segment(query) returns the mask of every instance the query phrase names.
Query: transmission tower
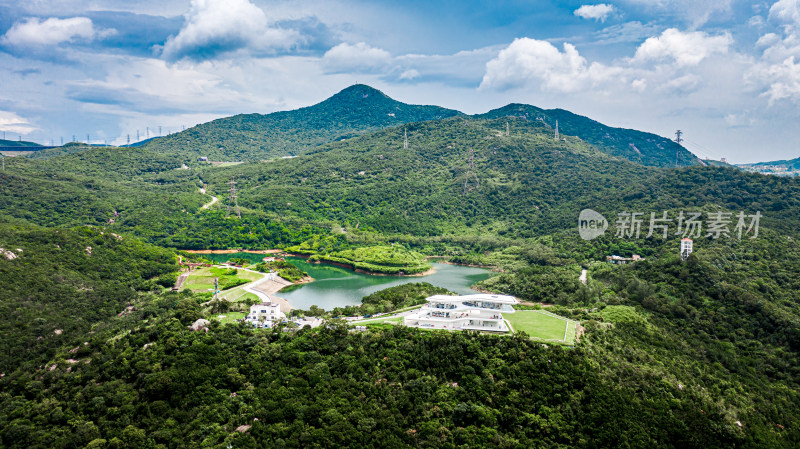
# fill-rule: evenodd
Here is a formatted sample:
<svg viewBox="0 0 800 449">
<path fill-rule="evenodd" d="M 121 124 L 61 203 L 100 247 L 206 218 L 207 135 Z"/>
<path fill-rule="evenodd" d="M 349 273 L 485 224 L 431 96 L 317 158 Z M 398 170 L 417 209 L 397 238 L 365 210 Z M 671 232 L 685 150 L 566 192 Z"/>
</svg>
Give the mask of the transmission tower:
<svg viewBox="0 0 800 449">
<path fill-rule="evenodd" d="M 559 139 L 559 133 L 558 120 L 556 120 L 555 129 L 555 140 L 558 141 Z"/>
<path fill-rule="evenodd" d="M 408 149 L 408 143 L 407 134 L 407 130 L 404 130 L 404 142 L 403 147 L 404 149 Z"/>
<path fill-rule="evenodd" d="M 238 218 L 241 218 L 241 213 L 238 204 L 235 185 L 237 184 L 232 178 L 229 184 L 230 184 L 230 188 L 229 203 L 227 209 L 226 218 L 230 215 L 232 206 L 233 207 Z"/>
<path fill-rule="evenodd" d="M 469 154 L 468 162 L 468 166 L 465 178 L 463 194 L 465 195 L 474 188 L 479 188 L 480 186 L 479 180 L 475 172 L 474 161 L 474 149 L 470 149 Z M 473 180 L 472 184 L 470 181 Z"/>
<path fill-rule="evenodd" d="M 510 125 L 508 121 L 506 123 L 506 134 L 505 132 L 506 137 L 510 136 Z"/>
<path fill-rule="evenodd" d="M 681 130 L 677 130 L 675 134 L 676 134 L 676 137 L 674 141 L 680 145 L 680 144 L 683 140 L 681 136 L 683 134 Z M 678 159 L 680 147 L 679 147 L 677 148 L 676 149 L 676 161 L 675 166 L 678 167 Z"/>
</svg>

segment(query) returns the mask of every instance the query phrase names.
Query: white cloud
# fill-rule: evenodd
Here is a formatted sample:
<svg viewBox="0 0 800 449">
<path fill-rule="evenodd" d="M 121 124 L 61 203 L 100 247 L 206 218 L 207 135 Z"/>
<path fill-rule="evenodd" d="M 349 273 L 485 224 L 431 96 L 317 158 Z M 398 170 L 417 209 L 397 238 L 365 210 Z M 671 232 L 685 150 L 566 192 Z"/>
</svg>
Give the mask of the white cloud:
<svg viewBox="0 0 800 449">
<path fill-rule="evenodd" d="M 581 7 L 574 11 L 574 15 L 586 19 L 593 19 L 596 21 L 604 22 L 610 14 L 614 11 L 614 6 L 607 4 L 597 4 L 595 5 L 582 5 Z"/>
<path fill-rule="evenodd" d="M 491 87 L 501 89 L 520 87 L 531 84 L 539 84 L 545 90 L 565 92 L 574 92 L 610 80 L 623 72 L 618 68 L 605 66 L 599 63 L 588 64 L 573 45 L 566 42 L 563 46 L 563 52 L 548 42 L 529 38 L 517 38 L 508 47 L 500 51 L 497 57 L 486 63 L 486 72 L 481 83 L 480 88 Z"/>
<path fill-rule="evenodd" d="M 25 119 L 13 112 L 5 111 L 0 111 L 0 131 L 9 132 L 24 135 L 26 135 L 38 129 Z"/>
<path fill-rule="evenodd" d="M 97 38 L 104 38 L 117 32 L 112 29 L 96 29 L 90 19 L 86 17 L 74 17 L 65 19 L 50 18 L 43 20 L 36 18 L 28 18 L 23 21 L 15 23 L 0 40 L 5 45 L 20 47 L 41 46 L 53 46 L 64 42 L 91 41 Z"/>
<path fill-rule="evenodd" d="M 636 62 L 671 59 L 679 66 L 696 66 L 704 59 L 714 54 L 726 54 L 734 39 L 727 33 L 716 36 L 711 36 L 704 32 L 695 31 L 691 32 L 684 32 L 671 28 L 664 31 L 660 36 L 648 38 L 636 51 L 634 58 Z"/>
<path fill-rule="evenodd" d="M 780 42 L 780 38 L 777 34 L 773 33 L 768 33 L 761 36 L 756 43 L 756 47 L 770 47 L 774 45 L 779 42 Z"/>
<path fill-rule="evenodd" d="M 415 69 L 409 69 L 400 74 L 399 79 L 404 80 L 411 80 L 420 76 L 420 72 Z"/>
<path fill-rule="evenodd" d="M 778 23 L 786 25 L 800 25 L 800 1 L 796 0 L 780 0 L 771 6 L 769 13 L 769 19 Z"/>
<path fill-rule="evenodd" d="M 800 63 L 795 63 L 795 57 L 791 56 L 779 64 L 771 64 L 765 63 L 754 66 L 746 75 L 746 79 L 749 83 L 762 84 L 768 86 L 763 95 L 769 98 L 770 105 L 779 100 L 787 99 L 800 104 Z"/>
<path fill-rule="evenodd" d="M 162 55 L 166 60 L 173 61 L 184 59 L 204 60 L 240 50 L 248 50 L 257 54 L 267 54 L 290 48 L 301 40 L 301 36 L 296 30 L 276 28 L 270 28 L 265 12 L 248 0 L 192 0 L 190 11 L 185 15 L 186 23 L 177 35 L 169 38 L 164 45 Z"/>
<path fill-rule="evenodd" d="M 388 71 L 392 61 L 392 57 L 390 53 L 383 49 L 372 47 L 363 42 L 354 44 L 342 43 L 332 48 L 325 53 L 322 60 L 323 65 L 329 73 L 357 72 L 360 73 L 375 73 Z"/>
</svg>

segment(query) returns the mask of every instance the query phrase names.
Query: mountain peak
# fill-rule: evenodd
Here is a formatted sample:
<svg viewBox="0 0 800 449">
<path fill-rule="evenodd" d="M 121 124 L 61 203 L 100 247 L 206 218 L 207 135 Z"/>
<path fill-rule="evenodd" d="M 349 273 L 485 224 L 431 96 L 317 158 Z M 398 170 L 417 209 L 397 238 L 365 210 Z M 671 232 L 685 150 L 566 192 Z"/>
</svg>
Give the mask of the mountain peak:
<svg viewBox="0 0 800 449">
<path fill-rule="evenodd" d="M 381 91 L 365 84 L 354 84 L 344 89 L 318 104 L 320 105 L 341 104 L 350 106 L 358 104 L 368 103 L 387 104 L 401 103 L 386 95 Z"/>
</svg>

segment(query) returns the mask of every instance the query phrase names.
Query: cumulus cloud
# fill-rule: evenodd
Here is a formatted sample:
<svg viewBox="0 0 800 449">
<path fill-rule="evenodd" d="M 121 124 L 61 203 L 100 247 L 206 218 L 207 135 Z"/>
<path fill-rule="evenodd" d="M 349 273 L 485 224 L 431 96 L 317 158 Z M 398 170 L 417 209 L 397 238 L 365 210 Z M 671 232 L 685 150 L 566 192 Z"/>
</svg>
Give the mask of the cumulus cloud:
<svg viewBox="0 0 800 449">
<path fill-rule="evenodd" d="M 763 95 L 769 99 L 770 105 L 780 100 L 788 99 L 796 103 L 800 103 L 800 63 L 795 63 L 795 57 L 791 56 L 779 64 L 774 64 L 764 63 L 755 65 L 746 75 L 746 81 L 753 84 L 767 86 L 766 90 Z"/>
<path fill-rule="evenodd" d="M 12 112 L 0 110 L 0 131 L 10 132 L 17 134 L 26 135 L 37 129 L 37 128 L 25 119 Z"/>
<path fill-rule="evenodd" d="M 727 33 L 715 37 L 699 31 L 683 32 L 673 28 L 664 31 L 660 36 L 648 38 L 636 51 L 634 58 L 636 62 L 671 59 L 679 66 L 696 66 L 704 59 L 714 54 L 726 54 L 733 41 L 732 37 Z"/>
<path fill-rule="evenodd" d="M 57 45 L 65 42 L 90 41 L 106 37 L 115 33 L 115 29 L 97 29 L 88 17 L 74 17 L 65 19 L 51 18 L 44 20 L 36 18 L 28 18 L 21 22 L 15 23 L 0 40 L 1 44 L 16 47 L 26 47 L 49 46 Z"/>
<path fill-rule="evenodd" d="M 593 19 L 596 21 L 604 22 L 610 14 L 614 11 L 614 6 L 607 4 L 597 4 L 595 5 L 582 5 L 581 7 L 574 11 L 574 15 L 586 19 Z"/>
<path fill-rule="evenodd" d="M 419 71 L 415 69 L 408 69 L 401 73 L 399 77 L 400 80 L 412 80 L 419 77 L 420 75 Z"/>
<path fill-rule="evenodd" d="M 323 57 L 323 65 L 329 73 L 343 73 L 348 72 L 371 73 L 385 72 L 392 61 L 392 55 L 383 49 L 372 47 L 363 42 L 354 44 L 344 43 L 337 45 L 326 52 Z"/>
<path fill-rule="evenodd" d="M 192 0 L 190 11 L 185 15 L 186 23 L 177 35 L 170 37 L 164 44 L 162 54 L 163 58 L 169 61 L 184 59 L 202 60 L 214 58 L 224 54 L 242 50 L 248 50 L 256 54 L 268 54 L 287 49 L 297 44 L 302 38 L 296 30 L 271 27 L 263 10 L 247 0 Z"/>
<path fill-rule="evenodd" d="M 796 0 L 780 0 L 771 6 L 769 13 L 769 19 L 778 23 L 795 26 L 800 25 L 800 1 Z"/>
<path fill-rule="evenodd" d="M 506 89 L 532 84 L 540 84 L 543 89 L 562 92 L 574 92 L 609 80 L 621 73 L 621 69 L 605 66 L 599 63 L 588 64 L 586 59 L 582 57 L 574 46 L 568 43 L 563 44 L 563 52 L 548 42 L 529 38 L 520 38 L 514 40 L 508 47 L 500 51 L 497 57 L 486 63 L 486 71 L 480 86 L 483 88 L 490 87 Z"/>
</svg>

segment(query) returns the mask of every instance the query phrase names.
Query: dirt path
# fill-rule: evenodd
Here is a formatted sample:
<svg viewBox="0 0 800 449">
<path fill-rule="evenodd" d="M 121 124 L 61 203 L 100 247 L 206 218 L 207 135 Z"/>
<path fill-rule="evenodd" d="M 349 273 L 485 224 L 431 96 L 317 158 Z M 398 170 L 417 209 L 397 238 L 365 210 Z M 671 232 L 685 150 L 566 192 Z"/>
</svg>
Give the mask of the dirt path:
<svg viewBox="0 0 800 449">
<path fill-rule="evenodd" d="M 177 278 L 176 283 L 174 287 L 175 290 L 180 290 L 183 285 L 188 277 L 190 275 L 187 273 L 183 273 L 185 274 L 182 274 Z"/>
<path fill-rule="evenodd" d="M 580 276 L 579 277 L 580 282 L 582 282 L 585 286 L 587 283 L 587 275 L 588 271 L 587 269 L 583 269 Z"/>
<path fill-rule="evenodd" d="M 218 201 L 218 198 L 215 196 L 211 195 L 212 200 L 208 203 L 202 206 L 201 209 L 207 209 Z"/>
</svg>

